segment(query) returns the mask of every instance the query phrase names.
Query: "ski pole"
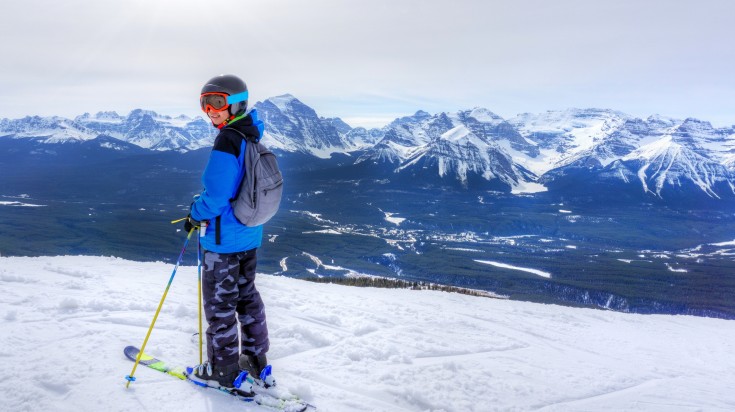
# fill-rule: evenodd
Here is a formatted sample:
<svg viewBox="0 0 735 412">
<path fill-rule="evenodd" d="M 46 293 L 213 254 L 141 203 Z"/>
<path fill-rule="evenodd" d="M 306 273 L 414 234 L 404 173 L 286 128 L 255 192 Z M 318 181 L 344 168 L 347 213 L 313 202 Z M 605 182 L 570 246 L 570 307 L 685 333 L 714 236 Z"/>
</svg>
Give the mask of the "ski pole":
<svg viewBox="0 0 735 412">
<path fill-rule="evenodd" d="M 128 388 L 131 382 L 135 380 L 134 374 L 146 347 L 147 343 L 163 304 L 181 261 L 189 241 L 194 231 L 194 227 L 189 232 L 172 273 L 151 323 L 137 357 L 130 375 L 126 376 L 127 383 L 125 388 Z"/>
<path fill-rule="evenodd" d="M 201 258 L 202 253 L 201 242 L 201 235 L 198 241 L 198 252 L 197 256 L 198 262 L 198 307 L 199 329 L 199 338 L 200 360 L 199 364 L 202 365 L 203 363 L 203 348 L 202 325 L 202 276 L 201 267 L 202 263 Z"/>
</svg>

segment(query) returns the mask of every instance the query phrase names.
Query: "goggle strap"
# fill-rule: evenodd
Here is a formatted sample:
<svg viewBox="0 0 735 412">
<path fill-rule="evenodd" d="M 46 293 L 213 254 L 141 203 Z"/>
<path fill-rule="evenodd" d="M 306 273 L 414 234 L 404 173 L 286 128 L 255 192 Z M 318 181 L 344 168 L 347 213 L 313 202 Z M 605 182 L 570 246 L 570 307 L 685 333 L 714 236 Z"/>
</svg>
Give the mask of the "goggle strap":
<svg viewBox="0 0 735 412">
<path fill-rule="evenodd" d="M 247 90 L 246 91 L 228 96 L 227 99 L 227 103 L 230 104 L 241 102 L 248 100 L 249 94 Z"/>
</svg>

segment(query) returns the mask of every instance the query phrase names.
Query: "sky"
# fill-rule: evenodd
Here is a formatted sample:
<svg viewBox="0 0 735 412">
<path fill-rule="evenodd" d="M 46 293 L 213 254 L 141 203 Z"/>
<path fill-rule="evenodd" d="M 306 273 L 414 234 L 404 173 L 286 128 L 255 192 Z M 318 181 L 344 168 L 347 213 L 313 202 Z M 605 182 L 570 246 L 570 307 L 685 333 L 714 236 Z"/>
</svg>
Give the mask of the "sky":
<svg viewBox="0 0 735 412">
<path fill-rule="evenodd" d="M 208 78 L 225 73 L 237 74 L 248 83 L 252 103 L 289 92 L 323 116 L 341 118 L 353 126 L 377 127 L 420 110 L 436 113 L 484 107 L 507 119 L 520 113 L 590 107 L 614 109 L 642 118 L 654 114 L 677 118 L 696 117 L 720 127 L 735 124 L 735 24 L 735 2 L 728 0 L 626 0 L 604 1 L 572 0 L 381 0 L 361 1 L 333 0 L 94 0 L 27 0 L 22 2 L 2 1 L 0 11 L 0 118 L 19 118 L 30 115 L 73 117 L 82 113 L 114 110 L 123 115 L 136 108 L 154 110 L 162 114 L 199 116 L 198 93 Z"/>
</svg>

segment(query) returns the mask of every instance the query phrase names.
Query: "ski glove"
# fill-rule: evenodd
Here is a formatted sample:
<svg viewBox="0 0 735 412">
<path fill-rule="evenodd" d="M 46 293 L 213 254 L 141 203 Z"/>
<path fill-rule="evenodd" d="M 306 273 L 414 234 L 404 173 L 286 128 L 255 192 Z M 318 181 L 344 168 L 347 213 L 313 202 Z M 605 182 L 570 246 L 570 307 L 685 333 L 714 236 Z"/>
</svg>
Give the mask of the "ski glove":
<svg viewBox="0 0 735 412">
<path fill-rule="evenodd" d="M 201 222 L 196 220 L 189 214 L 184 222 L 184 226 L 185 230 L 188 234 L 192 229 L 199 229 L 201 225 Z"/>
</svg>

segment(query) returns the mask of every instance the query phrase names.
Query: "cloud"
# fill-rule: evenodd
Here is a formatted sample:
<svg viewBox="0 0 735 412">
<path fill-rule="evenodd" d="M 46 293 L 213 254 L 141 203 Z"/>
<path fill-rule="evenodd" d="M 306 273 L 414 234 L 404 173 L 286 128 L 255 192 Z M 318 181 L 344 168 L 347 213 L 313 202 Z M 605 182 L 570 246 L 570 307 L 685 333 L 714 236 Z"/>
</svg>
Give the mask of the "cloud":
<svg viewBox="0 0 735 412">
<path fill-rule="evenodd" d="M 735 2 L 714 0 L 593 2 L 572 0 L 549 1 L 533 0 L 503 1 L 460 0 L 449 3 L 432 0 L 374 0 L 370 2 L 275 0 L 223 0 L 215 3 L 198 0 L 65 1 L 33 0 L 0 5 L 0 52 L 2 63 L 0 117 L 20 117 L 27 114 L 75 115 L 85 111 L 112 110 L 124 111 L 142 107 L 173 114 L 197 114 L 196 100 L 202 81 L 218 73 L 234 73 L 246 78 L 254 101 L 290 92 L 324 115 L 356 118 L 401 116 L 420 110 L 443 111 L 482 105 L 506 117 L 522 112 L 571 107 L 609 107 L 641 116 L 656 113 L 735 123 L 735 78 L 735 49 L 725 46 L 735 33 L 729 17 L 735 14 Z"/>
</svg>

